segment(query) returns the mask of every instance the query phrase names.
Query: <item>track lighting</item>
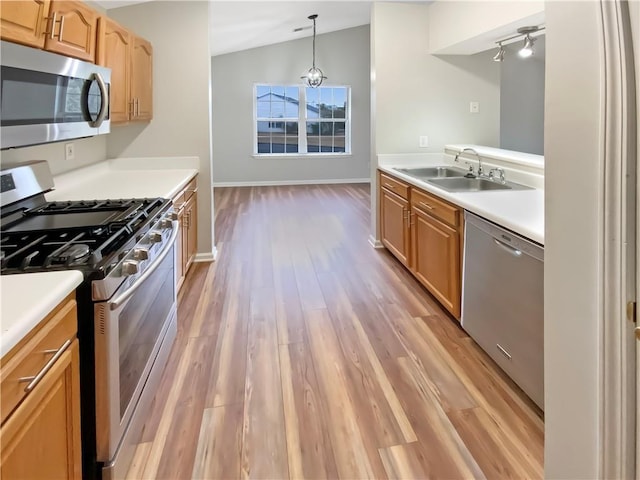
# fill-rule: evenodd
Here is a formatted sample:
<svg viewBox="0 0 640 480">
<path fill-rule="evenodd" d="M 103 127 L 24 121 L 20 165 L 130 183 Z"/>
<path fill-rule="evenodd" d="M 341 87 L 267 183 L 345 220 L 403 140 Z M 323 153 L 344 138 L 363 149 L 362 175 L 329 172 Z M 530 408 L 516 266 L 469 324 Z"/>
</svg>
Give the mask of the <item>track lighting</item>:
<svg viewBox="0 0 640 480">
<path fill-rule="evenodd" d="M 534 43 L 534 39 L 533 39 L 527 34 L 524 41 L 524 46 L 520 49 L 518 53 L 520 57 L 526 58 L 532 56 L 534 53 L 533 47 Z"/>
<path fill-rule="evenodd" d="M 495 56 L 493 57 L 493 61 L 498 62 L 502 62 L 504 59 L 505 54 L 505 50 L 500 41 L 499 44 L 499 49 Z"/>
<path fill-rule="evenodd" d="M 536 39 L 530 35 L 534 33 L 545 29 L 545 26 L 525 26 L 517 29 L 517 34 L 511 36 L 494 42 L 499 45 L 499 50 L 493 58 L 494 61 L 499 62 L 504 61 L 505 51 L 502 43 L 519 38 L 524 37 L 524 42 L 523 46 L 518 53 L 520 57 L 527 58 L 534 55 L 534 44 Z"/>
</svg>

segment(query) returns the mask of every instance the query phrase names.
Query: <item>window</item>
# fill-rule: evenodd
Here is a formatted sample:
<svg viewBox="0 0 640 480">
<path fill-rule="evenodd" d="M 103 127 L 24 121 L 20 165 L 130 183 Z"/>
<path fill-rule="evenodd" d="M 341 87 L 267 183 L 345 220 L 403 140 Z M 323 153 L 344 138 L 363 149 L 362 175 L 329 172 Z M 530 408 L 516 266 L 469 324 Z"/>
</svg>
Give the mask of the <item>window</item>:
<svg viewBox="0 0 640 480">
<path fill-rule="evenodd" d="M 256 124 L 254 152 L 259 155 L 314 154 L 337 154 L 350 153 L 350 87 L 339 86 L 311 88 L 302 86 L 255 85 L 254 105 Z"/>
</svg>

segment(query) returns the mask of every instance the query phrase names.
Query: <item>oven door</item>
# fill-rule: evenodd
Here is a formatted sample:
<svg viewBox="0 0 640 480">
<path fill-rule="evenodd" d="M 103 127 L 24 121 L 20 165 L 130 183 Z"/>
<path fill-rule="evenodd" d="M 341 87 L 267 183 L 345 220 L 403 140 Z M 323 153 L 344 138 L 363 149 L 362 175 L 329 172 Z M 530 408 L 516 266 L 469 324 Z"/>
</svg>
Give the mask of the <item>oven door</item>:
<svg viewBox="0 0 640 480">
<path fill-rule="evenodd" d="M 176 331 L 175 252 L 175 233 L 169 242 L 137 282 L 130 286 L 125 282 L 109 301 L 96 303 L 94 307 L 95 336 L 96 432 L 97 461 L 112 464 L 123 440 L 129 434 L 130 426 L 140 424 L 140 415 L 144 415 L 146 408 L 140 408 L 141 399 L 153 397 L 162 370 Z"/>
<path fill-rule="evenodd" d="M 0 149 L 52 142 L 66 139 L 86 137 L 110 132 L 109 107 L 109 97 L 110 69 L 74 59 L 7 42 L 1 42 L 0 107 L 0 126 L 1 132 Z"/>
</svg>

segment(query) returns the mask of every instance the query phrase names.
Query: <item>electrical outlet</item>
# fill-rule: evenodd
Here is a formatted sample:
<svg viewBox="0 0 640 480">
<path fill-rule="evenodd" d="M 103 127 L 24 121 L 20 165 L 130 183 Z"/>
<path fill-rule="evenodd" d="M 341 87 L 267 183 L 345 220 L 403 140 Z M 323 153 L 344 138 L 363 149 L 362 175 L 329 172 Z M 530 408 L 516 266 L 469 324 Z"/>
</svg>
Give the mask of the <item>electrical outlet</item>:
<svg viewBox="0 0 640 480">
<path fill-rule="evenodd" d="M 479 113 L 479 102 L 473 101 L 469 103 L 470 113 Z"/>
<path fill-rule="evenodd" d="M 74 143 L 68 143 L 66 144 L 65 145 L 65 160 L 73 160 L 75 156 L 75 154 Z"/>
<path fill-rule="evenodd" d="M 419 139 L 419 147 L 424 148 L 428 147 L 429 145 L 428 136 L 420 136 Z"/>
</svg>

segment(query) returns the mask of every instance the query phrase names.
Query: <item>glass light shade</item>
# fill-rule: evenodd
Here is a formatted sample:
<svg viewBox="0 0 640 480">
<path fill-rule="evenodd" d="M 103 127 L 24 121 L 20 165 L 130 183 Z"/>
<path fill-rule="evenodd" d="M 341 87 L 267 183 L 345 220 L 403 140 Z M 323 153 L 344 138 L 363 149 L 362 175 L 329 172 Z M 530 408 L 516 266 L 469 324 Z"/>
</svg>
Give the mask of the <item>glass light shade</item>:
<svg viewBox="0 0 640 480">
<path fill-rule="evenodd" d="M 320 69 L 316 67 L 311 67 L 305 75 L 301 77 L 309 87 L 315 88 L 319 87 L 326 78 L 323 73 Z"/>
</svg>

